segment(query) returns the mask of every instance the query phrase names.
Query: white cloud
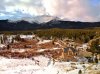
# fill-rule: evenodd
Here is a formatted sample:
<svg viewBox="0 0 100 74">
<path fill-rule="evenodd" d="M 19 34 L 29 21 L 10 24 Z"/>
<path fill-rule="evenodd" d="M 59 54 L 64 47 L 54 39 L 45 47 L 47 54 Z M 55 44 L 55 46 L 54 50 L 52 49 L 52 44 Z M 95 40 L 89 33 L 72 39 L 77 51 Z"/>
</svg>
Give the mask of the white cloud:
<svg viewBox="0 0 100 74">
<path fill-rule="evenodd" d="M 100 20 L 100 0 L 96 0 L 98 2 L 95 2 L 95 0 L 4 0 L 0 0 L 0 14 L 3 14 L 1 15 L 0 15 L 0 19 L 5 18 L 13 19 L 13 18 L 17 20 L 19 19 L 28 18 L 27 20 L 29 20 L 29 17 L 32 22 L 32 20 L 35 21 L 40 21 L 40 23 L 42 18 L 43 20 L 41 21 L 48 21 L 48 18 L 50 21 L 52 16 L 52 18 L 54 17 L 58 17 L 65 20 L 68 19 L 66 20 L 81 21 L 88 21 L 92 22 L 96 21 L 100 21 L 99 18 Z M 91 1 L 93 1 L 97 4 L 95 4 Z"/>
<path fill-rule="evenodd" d="M 98 6 L 94 6 L 92 2 L 91 1 L 93 0 L 42 0 L 44 1 L 44 5 L 46 8 L 46 12 L 50 14 L 50 15 L 57 16 L 63 19 L 67 19 L 75 21 L 99 21 L 99 19 L 98 15 L 100 15 L 100 7 Z M 100 2 L 99 0 L 97 1 Z M 99 5 L 98 3 L 97 5 Z"/>
</svg>

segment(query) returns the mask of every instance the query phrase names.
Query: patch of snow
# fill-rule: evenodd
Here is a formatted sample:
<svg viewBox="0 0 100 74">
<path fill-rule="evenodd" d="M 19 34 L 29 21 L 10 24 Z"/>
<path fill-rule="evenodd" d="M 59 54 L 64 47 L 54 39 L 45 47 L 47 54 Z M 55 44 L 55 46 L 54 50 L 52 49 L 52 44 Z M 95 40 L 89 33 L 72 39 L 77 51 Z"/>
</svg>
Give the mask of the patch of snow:
<svg viewBox="0 0 100 74">
<path fill-rule="evenodd" d="M 53 48 L 53 50 L 62 49 L 60 48 Z"/>
<path fill-rule="evenodd" d="M 42 40 L 44 41 L 39 41 L 38 44 L 42 44 L 51 42 L 53 40 Z"/>
<path fill-rule="evenodd" d="M 57 50 L 62 48 L 53 48 L 51 49 L 40 49 L 36 51 L 38 52 L 42 52 L 48 50 Z"/>
<path fill-rule="evenodd" d="M 46 50 L 49 50 L 47 49 L 40 49 L 36 51 L 38 52 L 42 52 Z"/>
<path fill-rule="evenodd" d="M 0 48 L 6 47 L 6 45 L 2 44 L 0 44 Z"/>
<path fill-rule="evenodd" d="M 92 69 L 99 69 L 100 71 L 100 64 L 95 64 L 97 65 L 92 66 Z"/>
<path fill-rule="evenodd" d="M 36 36 L 34 35 L 20 35 L 20 38 L 29 39 L 31 39 Z"/>
<path fill-rule="evenodd" d="M 24 49 L 12 49 L 11 52 L 20 52 L 21 53 L 27 51 Z"/>
</svg>

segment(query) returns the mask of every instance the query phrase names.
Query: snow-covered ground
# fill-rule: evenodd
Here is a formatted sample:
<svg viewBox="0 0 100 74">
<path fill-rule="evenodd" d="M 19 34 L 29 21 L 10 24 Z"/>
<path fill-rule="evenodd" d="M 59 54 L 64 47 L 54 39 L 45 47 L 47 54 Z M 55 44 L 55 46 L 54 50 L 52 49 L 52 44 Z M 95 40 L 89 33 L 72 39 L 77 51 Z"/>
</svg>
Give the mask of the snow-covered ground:
<svg viewBox="0 0 100 74">
<path fill-rule="evenodd" d="M 96 65 L 86 64 L 81 64 L 77 62 L 55 62 L 53 65 L 53 61 L 50 59 L 46 57 L 42 56 L 38 56 L 36 57 L 32 57 L 35 59 L 30 58 L 29 60 L 28 58 L 22 59 L 9 59 L 4 57 L 0 57 L 0 74 L 78 74 L 79 70 L 81 69 L 83 73 L 86 68 L 92 68 L 89 70 L 87 69 L 85 73 L 86 74 L 91 74 L 89 73 L 92 69 L 92 71 L 96 69 L 98 71 L 100 71 L 100 65 L 99 63 L 96 67 Z M 38 60 L 39 61 L 38 64 L 34 63 Z M 96 74 L 95 72 L 94 74 Z"/>
</svg>

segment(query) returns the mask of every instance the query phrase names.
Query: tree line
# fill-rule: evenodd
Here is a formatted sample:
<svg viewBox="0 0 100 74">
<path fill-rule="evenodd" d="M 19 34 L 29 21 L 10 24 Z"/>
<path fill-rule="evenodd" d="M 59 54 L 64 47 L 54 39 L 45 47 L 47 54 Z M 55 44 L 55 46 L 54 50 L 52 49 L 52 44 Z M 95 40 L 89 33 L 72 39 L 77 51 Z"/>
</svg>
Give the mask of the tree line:
<svg viewBox="0 0 100 74">
<path fill-rule="evenodd" d="M 38 30 L 34 31 L 35 35 L 36 34 L 40 37 L 45 37 L 49 39 L 52 35 L 53 38 L 61 38 L 59 39 L 67 38 L 72 39 L 76 41 L 86 43 L 92 39 L 99 37 L 100 37 L 100 30 L 84 29 L 60 29 L 54 28 L 56 29 L 52 29 Z"/>
<path fill-rule="evenodd" d="M 92 29 L 64 29 L 54 28 L 52 29 L 42 29 L 27 31 L 8 31 L 0 32 L 0 34 L 5 34 L 10 35 L 14 34 L 15 35 L 19 34 L 30 35 L 35 34 L 40 37 L 43 37 L 49 39 L 52 37 L 53 38 L 57 38 L 62 39 L 67 38 L 72 39 L 76 41 L 86 43 L 92 39 L 94 39 L 100 37 L 100 30 L 98 28 L 94 29 L 96 28 Z"/>
</svg>

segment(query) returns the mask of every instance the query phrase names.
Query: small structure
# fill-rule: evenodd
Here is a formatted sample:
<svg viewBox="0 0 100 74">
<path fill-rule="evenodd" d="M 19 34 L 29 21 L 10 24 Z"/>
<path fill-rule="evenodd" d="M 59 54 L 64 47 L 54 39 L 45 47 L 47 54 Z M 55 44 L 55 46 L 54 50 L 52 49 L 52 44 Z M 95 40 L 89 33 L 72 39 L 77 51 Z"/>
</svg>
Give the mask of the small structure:
<svg viewBox="0 0 100 74">
<path fill-rule="evenodd" d="M 64 51 L 64 61 L 78 61 L 74 58 L 77 56 L 78 52 L 77 50 L 71 47 L 68 47 L 63 49 Z"/>
</svg>

